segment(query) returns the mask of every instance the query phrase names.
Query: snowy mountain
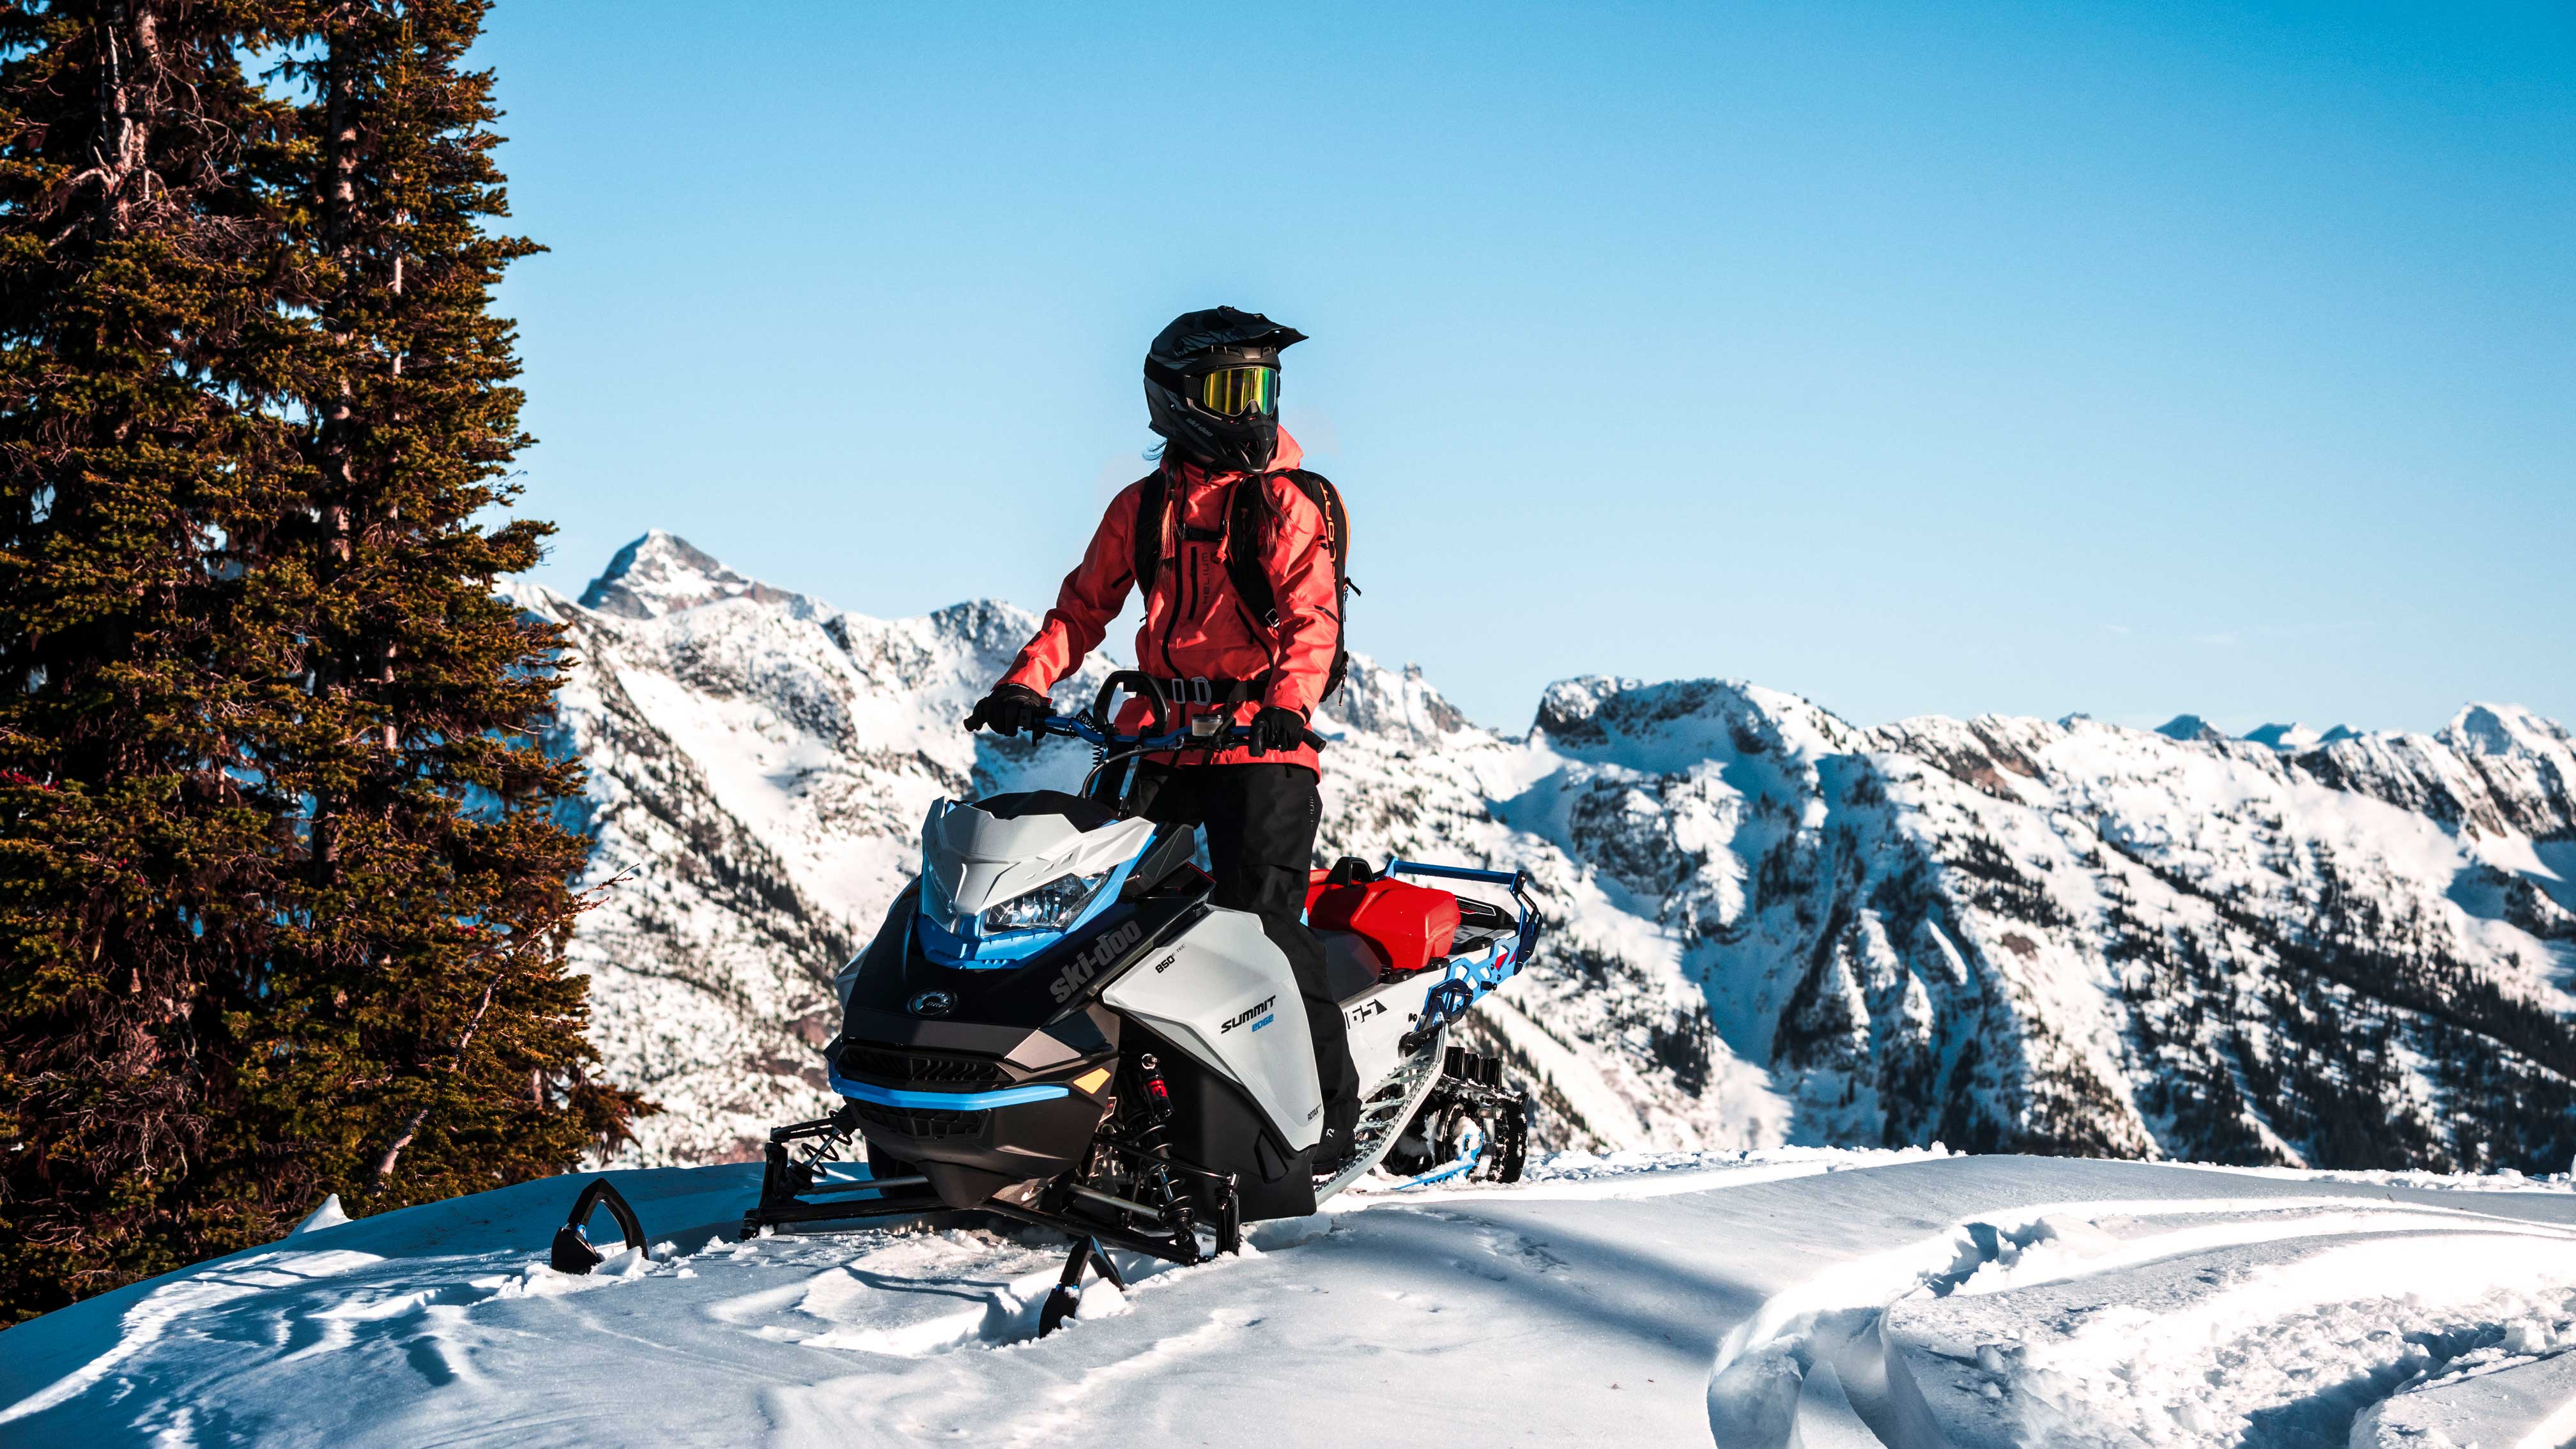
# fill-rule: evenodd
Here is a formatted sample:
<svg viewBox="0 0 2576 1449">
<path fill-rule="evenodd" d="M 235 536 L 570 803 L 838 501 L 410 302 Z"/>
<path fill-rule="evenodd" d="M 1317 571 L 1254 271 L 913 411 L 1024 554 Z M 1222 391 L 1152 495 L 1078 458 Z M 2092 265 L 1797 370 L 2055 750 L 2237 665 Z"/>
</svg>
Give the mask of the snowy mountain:
<svg viewBox="0 0 2576 1449">
<path fill-rule="evenodd" d="M 545 1254 L 578 1180 L 555 1178 L 352 1221 L 328 1212 L 284 1240 L 105 1294 L 0 1334 L 0 1442 L 37 1449 L 133 1444 L 890 1446 L 926 1443 L 1367 1446 L 1482 1445 L 1950 1446 L 2556 1449 L 2576 1434 L 2576 1201 L 2560 1180 L 2234 1171 L 2128 1162 L 1790 1149 L 1746 1154 L 1559 1156 L 1518 1185 L 1346 1193 L 1325 1215 L 1253 1225 L 1252 1252 L 1185 1270 L 1115 1252 L 1127 1289 L 1094 1280 L 1068 1328 L 1037 1339 L 1037 1314 L 1064 1256 L 1052 1235 L 967 1219 L 735 1241 L 758 1169 L 731 1165 L 617 1174 L 651 1241 L 583 1277 L 552 1272 Z"/>
<path fill-rule="evenodd" d="M 1419 676 L 1361 660 L 1329 711 L 1324 852 L 1527 865 L 1553 924 L 1529 973 L 1480 1008 L 1473 1028 L 1539 1088 L 1543 1143 L 1604 1149 L 1906 1144 L 2324 1166 L 2564 1169 L 2576 1138 L 2576 743 L 2562 726 L 2507 706 L 2471 706 L 2438 735 L 2280 729 L 2234 740 L 2193 718 L 2151 733 L 2083 720 L 1927 718 L 1863 730 L 1796 696 L 1732 682 L 1581 679 L 1551 687 L 1522 738 L 1475 727 Z M 770 1124 L 824 1108 L 818 1047 L 833 1032 L 828 979 L 912 870 L 917 823 L 935 796 L 1080 778 L 1079 748 L 965 736 L 955 724 L 1036 624 L 1025 610 L 985 601 L 901 622 L 872 620 L 746 578 L 658 532 L 629 545 L 578 601 L 529 585 L 521 604 L 566 624 L 578 660 L 554 744 L 588 760 L 593 882 L 619 877 L 575 940 L 611 1072 L 660 1101 L 636 1160 L 686 1164 L 745 1156 Z M 1087 698 L 1106 665 L 1097 662 L 1058 699 Z"/>
</svg>

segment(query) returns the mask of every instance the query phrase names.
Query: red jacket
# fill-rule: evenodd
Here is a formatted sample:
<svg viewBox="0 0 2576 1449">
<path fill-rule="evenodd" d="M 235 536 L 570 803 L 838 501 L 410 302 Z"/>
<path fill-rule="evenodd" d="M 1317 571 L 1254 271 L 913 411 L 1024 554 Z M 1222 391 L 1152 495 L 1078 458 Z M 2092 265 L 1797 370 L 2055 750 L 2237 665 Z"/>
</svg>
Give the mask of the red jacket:
<svg viewBox="0 0 2576 1449">
<path fill-rule="evenodd" d="M 1156 676 L 1249 679 L 1269 675 L 1263 697 L 1230 710 L 1237 723 L 1248 723 L 1264 705 L 1311 714 L 1327 682 L 1340 628 L 1334 566 L 1325 543 L 1322 513 L 1300 488 L 1280 474 L 1299 465 L 1303 452 L 1283 428 L 1271 467 L 1256 482 L 1269 491 L 1268 524 L 1253 545 L 1274 588 L 1280 622 L 1276 635 L 1255 620 L 1232 586 L 1222 551 L 1243 541 L 1197 542 L 1181 537 L 1182 525 L 1215 533 L 1225 529 L 1232 490 L 1249 475 L 1207 471 L 1187 462 L 1172 469 L 1159 565 L 1136 641 L 1137 667 Z M 1124 607 L 1133 578 L 1141 483 L 1129 485 L 1113 499 L 1080 564 L 1064 580 L 1056 604 L 1002 681 L 1045 693 L 1080 664 Z M 1240 747 L 1217 754 L 1211 763 L 1291 763 L 1319 769 L 1316 751 L 1304 746 L 1256 758 Z M 1118 726 L 1133 731 L 1148 719 L 1149 708 L 1139 699 L 1121 709 Z M 1182 711 L 1183 716 L 1209 712 L 1204 706 Z"/>
</svg>

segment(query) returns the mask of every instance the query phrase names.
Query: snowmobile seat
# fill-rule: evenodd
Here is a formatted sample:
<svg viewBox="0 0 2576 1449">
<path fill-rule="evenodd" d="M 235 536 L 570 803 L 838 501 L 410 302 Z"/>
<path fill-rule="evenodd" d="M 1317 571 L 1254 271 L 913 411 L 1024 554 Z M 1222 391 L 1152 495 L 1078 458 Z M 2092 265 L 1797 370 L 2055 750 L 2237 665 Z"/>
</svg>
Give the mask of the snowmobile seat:
<svg viewBox="0 0 2576 1449">
<path fill-rule="evenodd" d="M 1449 956 L 1461 919 L 1460 901 L 1452 892 L 1390 879 L 1355 879 L 1338 866 L 1331 874 L 1319 872 L 1310 878 L 1307 902 L 1309 924 L 1319 932 L 1350 933 L 1363 943 L 1381 972 L 1412 972 L 1426 969 Z"/>
<path fill-rule="evenodd" d="M 1382 971 L 1376 950 L 1355 932 L 1341 930 L 1314 930 L 1314 934 L 1324 951 L 1327 987 L 1335 1001 L 1346 1003 L 1381 983 Z"/>
</svg>

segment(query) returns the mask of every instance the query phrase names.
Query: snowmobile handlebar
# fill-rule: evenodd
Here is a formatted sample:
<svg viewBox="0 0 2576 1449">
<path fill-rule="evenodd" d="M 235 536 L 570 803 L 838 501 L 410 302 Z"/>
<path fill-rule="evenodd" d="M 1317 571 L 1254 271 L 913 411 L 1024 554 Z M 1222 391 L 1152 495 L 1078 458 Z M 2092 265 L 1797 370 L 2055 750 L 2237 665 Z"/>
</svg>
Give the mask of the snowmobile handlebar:
<svg viewBox="0 0 2576 1449">
<path fill-rule="evenodd" d="M 1161 679 L 1139 670 L 1118 670 L 1105 677 L 1088 716 L 1049 716 L 1042 732 L 1076 737 L 1104 749 L 1149 752 L 1176 749 L 1188 744 L 1248 743 L 1252 732 L 1248 726 L 1216 727 L 1222 716 L 1203 716 L 1175 727 L 1172 703 Z M 1111 725 L 1112 705 L 1121 688 L 1149 702 L 1149 732 L 1135 735 L 1119 734 Z M 1301 731 L 1304 744 L 1321 750 L 1328 742 L 1310 727 Z"/>
<path fill-rule="evenodd" d="M 1190 746 L 1217 743 L 1239 745 L 1248 743 L 1254 733 L 1249 725 L 1239 725 L 1201 735 L 1185 728 L 1157 734 L 1123 734 L 1101 729 L 1089 718 L 1082 716 L 1053 715 L 1045 720 L 1040 733 L 1075 738 L 1108 750 L 1150 752 L 1175 750 Z M 1304 744 L 1320 750 L 1329 742 L 1310 728 L 1303 731 Z"/>
</svg>

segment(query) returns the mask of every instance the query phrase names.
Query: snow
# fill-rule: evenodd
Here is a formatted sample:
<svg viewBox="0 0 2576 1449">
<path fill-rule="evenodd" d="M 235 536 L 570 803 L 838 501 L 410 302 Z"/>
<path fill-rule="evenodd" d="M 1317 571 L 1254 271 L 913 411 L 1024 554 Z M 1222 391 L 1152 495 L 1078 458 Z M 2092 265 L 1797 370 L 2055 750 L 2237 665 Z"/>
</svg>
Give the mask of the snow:
<svg viewBox="0 0 2576 1449">
<path fill-rule="evenodd" d="M 331 1193 L 291 1231 L 290 1236 L 300 1236 L 343 1224 L 350 1221 L 337 1194 Z"/>
<path fill-rule="evenodd" d="M 2576 1193 L 2528 1179 L 2417 1185 L 2103 1161 L 1777 1148 L 1736 1152 L 1639 1151 L 1540 1158 L 1523 1184 L 1356 1191 L 1316 1218 L 1259 1225 L 1245 1255 L 1186 1270 L 1124 1258 L 1128 1292 L 1094 1283 L 1069 1329 L 1037 1340 L 1035 1312 L 1063 1259 L 1060 1241 L 953 1219 L 835 1235 L 734 1240 L 758 1173 L 742 1165 L 617 1173 L 656 1244 L 575 1278 L 545 1267 L 545 1245 L 581 1179 L 556 1179 L 330 1226 L 94 1299 L 0 1334 L 0 1439 L 14 1446 L 158 1444 L 915 1444 L 1514 1444 L 1931 1445 L 2436 1445 L 2560 1445 L 2576 1418 Z"/>
</svg>

